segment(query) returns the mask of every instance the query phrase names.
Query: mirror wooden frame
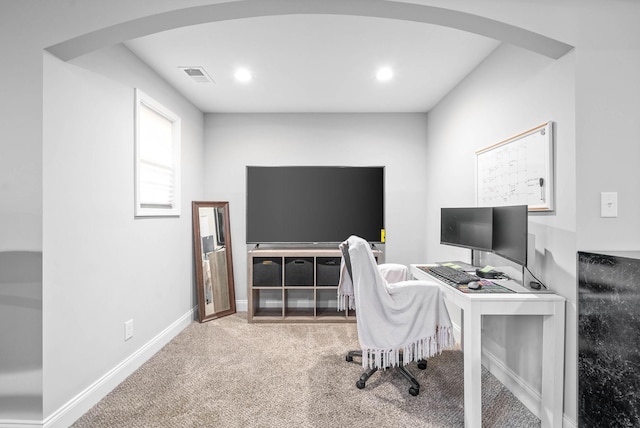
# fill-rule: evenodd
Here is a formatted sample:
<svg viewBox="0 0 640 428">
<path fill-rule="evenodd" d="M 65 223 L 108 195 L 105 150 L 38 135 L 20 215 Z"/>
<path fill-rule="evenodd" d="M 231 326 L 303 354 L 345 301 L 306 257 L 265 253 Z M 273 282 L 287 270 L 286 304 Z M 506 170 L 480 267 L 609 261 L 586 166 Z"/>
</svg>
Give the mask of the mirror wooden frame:
<svg viewBox="0 0 640 428">
<path fill-rule="evenodd" d="M 236 311 L 231 239 L 229 217 L 229 203 L 225 201 L 210 202 L 206 201 L 193 201 L 192 206 L 194 253 L 194 262 L 196 274 L 196 283 L 198 303 L 198 317 L 200 322 L 206 321 L 235 313 Z M 208 223 L 205 227 L 200 224 L 202 208 L 211 208 L 216 212 L 223 215 L 221 220 L 219 215 L 215 216 L 215 231 L 210 231 Z M 215 237 L 218 244 L 218 234 L 223 236 L 222 245 L 216 245 L 215 251 L 205 253 L 203 239 L 205 235 Z M 228 295 L 228 307 L 223 302 L 223 309 L 215 310 L 215 306 L 211 309 L 214 302 L 214 291 Z M 209 281 L 212 289 L 207 295 L 206 291 L 207 281 Z M 211 260 L 212 254 L 216 254 L 215 260 Z M 226 280 L 216 281 L 217 278 L 226 278 Z M 207 261 L 203 255 L 208 255 Z M 221 285 L 220 282 L 227 282 Z M 223 257 L 224 262 L 220 261 Z M 219 287 L 216 291 L 215 286 Z"/>
</svg>

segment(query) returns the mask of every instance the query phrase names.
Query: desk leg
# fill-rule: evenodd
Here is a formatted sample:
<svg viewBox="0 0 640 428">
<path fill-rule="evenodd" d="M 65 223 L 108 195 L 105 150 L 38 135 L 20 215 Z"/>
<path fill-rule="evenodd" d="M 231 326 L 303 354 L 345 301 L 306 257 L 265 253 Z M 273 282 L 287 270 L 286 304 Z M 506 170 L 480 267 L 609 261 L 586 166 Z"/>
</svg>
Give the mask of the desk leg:
<svg viewBox="0 0 640 428">
<path fill-rule="evenodd" d="M 555 303 L 554 314 L 543 317 L 543 347 L 541 399 L 542 403 L 541 416 L 541 428 L 561 428 L 563 417 L 564 371 L 565 323 L 565 301 Z"/>
<path fill-rule="evenodd" d="M 464 363 L 464 408 L 465 428 L 479 428 L 482 426 L 481 379 L 481 316 L 477 311 L 469 310 L 465 310 L 463 316 L 463 341 Z"/>
</svg>

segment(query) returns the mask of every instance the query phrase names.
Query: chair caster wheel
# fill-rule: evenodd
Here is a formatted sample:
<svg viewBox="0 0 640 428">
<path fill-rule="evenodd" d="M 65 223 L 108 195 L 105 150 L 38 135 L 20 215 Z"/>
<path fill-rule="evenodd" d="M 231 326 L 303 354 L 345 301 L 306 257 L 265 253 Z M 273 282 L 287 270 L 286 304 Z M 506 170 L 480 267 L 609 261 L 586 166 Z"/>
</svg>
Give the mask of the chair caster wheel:
<svg viewBox="0 0 640 428">
<path fill-rule="evenodd" d="M 353 357 L 349 355 L 346 356 L 346 360 L 347 362 L 351 362 L 353 361 Z"/>
<path fill-rule="evenodd" d="M 417 365 L 420 370 L 425 370 L 427 367 L 427 362 L 425 361 L 419 361 Z"/>
<path fill-rule="evenodd" d="M 410 387 L 409 392 L 412 396 L 417 396 L 419 393 L 419 389 L 414 387 Z"/>
<path fill-rule="evenodd" d="M 356 387 L 359 389 L 361 389 L 365 388 L 366 383 L 360 380 L 359 379 L 356 383 Z"/>
</svg>

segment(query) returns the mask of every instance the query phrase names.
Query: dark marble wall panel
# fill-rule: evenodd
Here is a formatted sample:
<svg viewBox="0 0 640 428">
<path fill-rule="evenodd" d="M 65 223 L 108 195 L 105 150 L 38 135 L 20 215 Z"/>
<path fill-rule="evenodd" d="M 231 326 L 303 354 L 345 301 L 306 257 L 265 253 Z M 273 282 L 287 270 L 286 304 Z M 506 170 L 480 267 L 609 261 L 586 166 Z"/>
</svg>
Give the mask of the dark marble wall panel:
<svg viewBox="0 0 640 428">
<path fill-rule="evenodd" d="M 578 390 L 579 411 L 578 416 L 580 427 L 640 427 L 640 252 L 602 253 L 578 252 L 579 297 L 578 302 L 579 353 L 578 358 L 579 383 Z"/>
</svg>

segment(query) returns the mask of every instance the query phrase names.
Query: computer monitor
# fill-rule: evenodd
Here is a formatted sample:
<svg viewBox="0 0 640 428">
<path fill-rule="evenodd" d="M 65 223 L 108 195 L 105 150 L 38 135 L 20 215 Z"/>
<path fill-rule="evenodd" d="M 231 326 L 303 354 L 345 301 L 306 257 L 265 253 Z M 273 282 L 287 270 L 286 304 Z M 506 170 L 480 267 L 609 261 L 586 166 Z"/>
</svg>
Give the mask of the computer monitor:
<svg viewBox="0 0 640 428">
<path fill-rule="evenodd" d="M 491 207 L 479 207 L 457 208 L 441 208 L 441 244 L 451 245 L 475 250 L 492 251 L 493 212 Z"/>
<path fill-rule="evenodd" d="M 476 250 L 490 252 L 523 266 L 527 266 L 528 234 L 528 205 L 518 205 L 516 206 L 484 207 L 441 208 L 441 244 L 451 245 Z"/>
<path fill-rule="evenodd" d="M 528 232 L 528 205 L 519 205 L 517 206 L 509 206 L 493 207 L 493 238 L 492 251 L 496 254 L 504 258 L 523 266 L 527 266 Z"/>
</svg>

